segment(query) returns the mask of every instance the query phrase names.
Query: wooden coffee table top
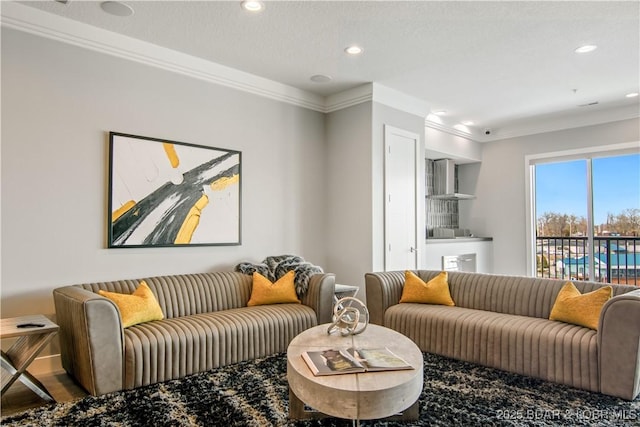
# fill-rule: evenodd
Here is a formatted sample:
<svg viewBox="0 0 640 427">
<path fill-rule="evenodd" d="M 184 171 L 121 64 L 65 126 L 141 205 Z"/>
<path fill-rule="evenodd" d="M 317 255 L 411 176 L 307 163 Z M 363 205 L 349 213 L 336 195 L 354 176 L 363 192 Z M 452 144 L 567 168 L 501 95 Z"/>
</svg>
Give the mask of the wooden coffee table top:
<svg viewBox="0 0 640 427">
<path fill-rule="evenodd" d="M 328 323 L 309 329 L 300 334 L 291 341 L 287 351 L 287 376 L 290 388 L 300 400 L 318 411 L 331 416 L 359 420 L 384 418 L 403 411 L 411 406 L 418 398 L 422 390 L 423 380 L 423 360 L 422 353 L 412 341 L 403 335 L 390 329 L 370 324 L 362 334 L 344 337 L 335 333 L 327 334 Z M 325 376 L 314 376 L 300 354 L 305 351 L 352 348 L 381 348 L 386 347 L 409 363 L 415 369 Z"/>
</svg>

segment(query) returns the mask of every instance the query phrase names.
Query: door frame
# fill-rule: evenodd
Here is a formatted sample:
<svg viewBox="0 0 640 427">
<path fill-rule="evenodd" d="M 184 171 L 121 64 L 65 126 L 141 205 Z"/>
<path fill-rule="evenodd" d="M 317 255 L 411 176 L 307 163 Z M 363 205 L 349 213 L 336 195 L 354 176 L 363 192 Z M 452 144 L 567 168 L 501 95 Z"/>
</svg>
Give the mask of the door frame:
<svg viewBox="0 0 640 427">
<path fill-rule="evenodd" d="M 388 272 L 388 265 L 389 259 L 387 251 L 387 246 L 389 243 L 389 239 L 387 223 L 388 217 L 387 210 L 388 212 L 387 203 L 389 187 L 387 177 L 387 156 L 389 148 L 389 141 L 391 134 L 414 140 L 414 159 L 415 163 L 414 174 L 415 187 L 414 196 L 415 207 L 414 218 L 415 233 L 414 238 L 414 258 L 416 269 L 420 267 L 420 260 L 419 255 L 421 246 L 420 243 L 420 208 L 424 205 L 420 203 L 421 167 L 424 163 L 424 157 L 422 153 L 419 134 L 385 124 L 384 127 L 383 186 L 383 217 L 384 237 L 383 248 L 384 270 Z"/>
</svg>

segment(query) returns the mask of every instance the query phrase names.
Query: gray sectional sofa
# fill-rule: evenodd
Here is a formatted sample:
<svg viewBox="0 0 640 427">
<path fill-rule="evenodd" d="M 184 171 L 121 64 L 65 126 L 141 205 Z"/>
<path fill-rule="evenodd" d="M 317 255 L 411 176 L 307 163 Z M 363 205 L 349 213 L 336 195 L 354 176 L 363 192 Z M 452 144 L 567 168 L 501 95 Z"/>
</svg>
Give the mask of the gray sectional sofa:
<svg viewBox="0 0 640 427">
<path fill-rule="evenodd" d="M 298 334 L 308 328 L 331 320 L 335 278 L 333 274 L 315 274 L 309 279 L 307 292 L 301 297 L 302 304 L 278 304 L 247 307 L 252 288 L 252 276 L 237 272 L 215 272 L 200 274 L 180 275 L 67 286 L 55 289 L 53 293 L 61 347 L 62 366 L 91 394 L 97 395 L 177 378 L 225 365 L 286 351 L 289 342 Z M 142 279 L 147 283 L 162 308 L 164 319 L 140 324 L 123 329 L 118 309 L 114 303 L 97 293 L 98 289 L 121 293 L 133 293 Z"/>
<path fill-rule="evenodd" d="M 367 302 L 371 322 L 391 328 L 409 337 L 425 352 L 429 352 L 588 390 L 632 400 L 640 391 L 640 288 L 623 285 L 612 285 L 613 296 L 602 309 L 597 331 L 583 327 L 548 319 L 557 295 L 566 281 L 558 280 L 458 272 L 448 272 L 448 284 L 456 307 L 411 303 L 399 303 L 404 285 L 404 271 L 370 273 L 365 274 Z M 605 285 L 592 282 L 574 282 L 581 293 L 589 292 Z M 425 282 L 435 277 L 440 271 L 425 271 L 413 271 Z"/>
</svg>

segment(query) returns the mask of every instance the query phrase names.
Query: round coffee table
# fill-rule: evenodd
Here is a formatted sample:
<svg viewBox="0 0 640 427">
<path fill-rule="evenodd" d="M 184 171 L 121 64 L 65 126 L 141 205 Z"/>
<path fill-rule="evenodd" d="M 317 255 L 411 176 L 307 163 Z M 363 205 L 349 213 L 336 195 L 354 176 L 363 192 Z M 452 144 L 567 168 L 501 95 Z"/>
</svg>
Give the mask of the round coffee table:
<svg viewBox="0 0 640 427">
<path fill-rule="evenodd" d="M 355 420 L 362 420 L 386 418 L 396 415 L 400 419 L 406 420 L 419 418 L 417 401 L 423 388 L 423 359 L 421 350 L 407 337 L 390 329 L 370 324 L 362 334 L 344 337 L 337 334 L 327 335 L 328 324 L 323 324 L 306 330 L 293 339 L 287 348 L 287 373 L 290 401 L 289 416 L 293 419 L 320 418 L 327 415 Z M 410 364 L 415 369 L 320 376 L 314 376 L 301 355 L 305 351 L 335 349 L 353 348 L 387 348 Z M 304 410 L 305 404 L 318 412 Z"/>
</svg>

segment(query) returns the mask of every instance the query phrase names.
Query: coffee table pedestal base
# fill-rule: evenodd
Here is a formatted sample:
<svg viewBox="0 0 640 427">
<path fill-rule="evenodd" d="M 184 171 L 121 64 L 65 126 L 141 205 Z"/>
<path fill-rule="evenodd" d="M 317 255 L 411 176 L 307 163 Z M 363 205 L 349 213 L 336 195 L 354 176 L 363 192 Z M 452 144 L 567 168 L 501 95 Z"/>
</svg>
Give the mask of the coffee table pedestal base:
<svg viewBox="0 0 640 427">
<path fill-rule="evenodd" d="M 318 411 L 305 409 L 305 405 L 295 394 L 290 388 L 289 390 L 289 418 L 295 420 L 321 419 L 333 417 L 331 416 Z M 381 419 L 383 421 L 415 421 L 419 419 L 419 401 L 417 401 L 412 405 L 401 413 Z"/>
</svg>

